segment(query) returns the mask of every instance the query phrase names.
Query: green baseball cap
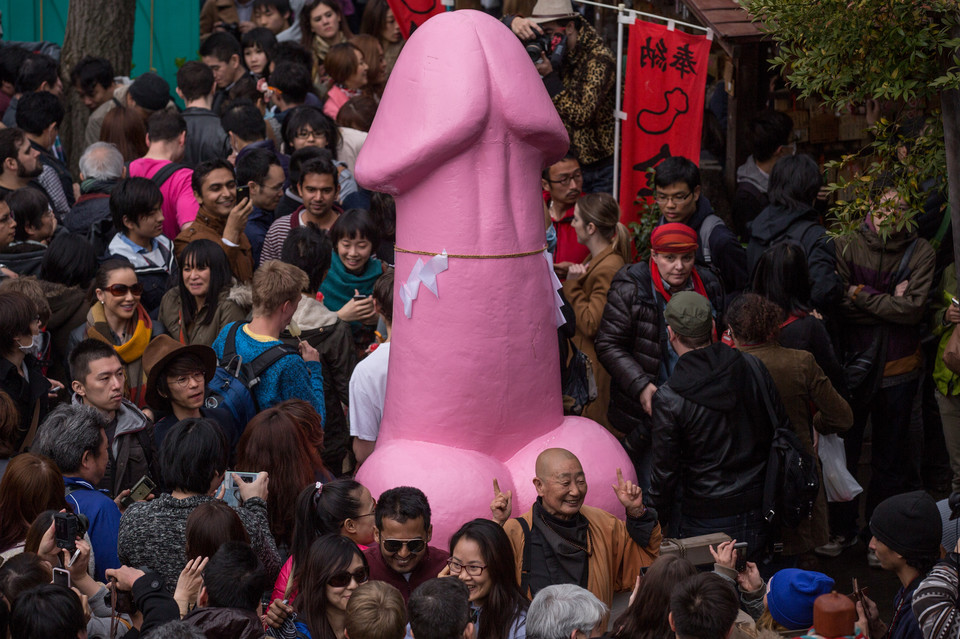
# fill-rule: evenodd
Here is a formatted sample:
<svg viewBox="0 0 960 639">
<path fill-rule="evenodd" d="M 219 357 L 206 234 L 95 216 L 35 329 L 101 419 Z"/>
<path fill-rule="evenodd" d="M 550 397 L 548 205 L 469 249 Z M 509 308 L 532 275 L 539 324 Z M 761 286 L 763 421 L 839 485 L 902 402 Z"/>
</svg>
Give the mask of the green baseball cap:
<svg viewBox="0 0 960 639">
<path fill-rule="evenodd" d="M 708 299 L 704 296 L 693 291 L 681 291 L 673 295 L 666 306 L 664 314 L 666 321 L 674 333 L 689 338 L 698 339 L 710 336 L 713 326 L 712 308 Z"/>
</svg>

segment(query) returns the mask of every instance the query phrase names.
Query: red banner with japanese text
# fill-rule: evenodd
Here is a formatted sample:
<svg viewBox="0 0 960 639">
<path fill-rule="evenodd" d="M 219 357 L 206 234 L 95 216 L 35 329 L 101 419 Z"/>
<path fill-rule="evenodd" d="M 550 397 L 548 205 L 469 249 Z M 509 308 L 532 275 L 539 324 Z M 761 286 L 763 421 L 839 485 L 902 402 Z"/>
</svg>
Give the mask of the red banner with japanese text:
<svg viewBox="0 0 960 639">
<path fill-rule="evenodd" d="M 412 31 L 423 24 L 426 20 L 434 15 L 445 12 L 446 8 L 440 0 L 388 0 L 388 4 L 395 17 L 404 39 L 409 39 Z"/>
<path fill-rule="evenodd" d="M 642 204 L 649 201 L 653 194 L 648 185 L 647 170 L 668 157 L 683 156 L 699 165 L 699 160 L 708 60 L 711 41 L 702 35 L 693 35 L 663 26 L 637 20 L 630 28 L 623 110 L 626 114 L 622 129 L 622 145 L 620 169 L 620 200 L 623 223 L 636 222 L 642 211 Z"/>
</svg>

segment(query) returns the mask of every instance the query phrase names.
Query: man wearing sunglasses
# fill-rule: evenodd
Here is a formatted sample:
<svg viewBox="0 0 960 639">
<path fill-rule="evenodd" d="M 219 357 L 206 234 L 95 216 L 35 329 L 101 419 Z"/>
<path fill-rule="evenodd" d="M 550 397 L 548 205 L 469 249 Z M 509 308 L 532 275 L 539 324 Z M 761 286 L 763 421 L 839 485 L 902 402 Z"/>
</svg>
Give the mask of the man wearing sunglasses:
<svg viewBox="0 0 960 639">
<path fill-rule="evenodd" d="M 444 568 L 449 557 L 449 552 L 427 545 L 432 537 L 431 510 L 425 494 L 415 487 L 398 487 L 386 491 L 378 498 L 375 513 L 375 539 L 377 543 L 364 551 L 370 567 L 370 579 L 385 582 L 397 588 L 406 602 L 413 591 L 422 583 L 436 577 Z"/>
</svg>

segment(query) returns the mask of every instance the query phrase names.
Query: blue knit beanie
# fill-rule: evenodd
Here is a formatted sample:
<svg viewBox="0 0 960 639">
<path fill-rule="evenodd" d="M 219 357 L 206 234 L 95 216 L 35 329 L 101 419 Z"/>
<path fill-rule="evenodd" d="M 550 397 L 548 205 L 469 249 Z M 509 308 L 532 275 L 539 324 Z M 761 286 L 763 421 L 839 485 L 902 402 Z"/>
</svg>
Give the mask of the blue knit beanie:
<svg viewBox="0 0 960 639">
<path fill-rule="evenodd" d="M 822 573 L 797 569 L 784 569 L 771 576 L 767 598 L 767 606 L 774 620 L 789 630 L 800 630 L 809 628 L 813 622 L 813 612 L 814 602 L 818 596 L 829 593 L 833 590 L 834 580 Z"/>
</svg>

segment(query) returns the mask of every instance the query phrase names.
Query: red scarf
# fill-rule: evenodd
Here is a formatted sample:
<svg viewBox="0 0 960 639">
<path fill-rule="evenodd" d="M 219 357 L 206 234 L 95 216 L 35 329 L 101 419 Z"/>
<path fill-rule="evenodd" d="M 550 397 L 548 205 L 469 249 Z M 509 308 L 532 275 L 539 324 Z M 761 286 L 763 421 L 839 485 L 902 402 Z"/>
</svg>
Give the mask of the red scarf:
<svg viewBox="0 0 960 639">
<path fill-rule="evenodd" d="M 655 289 L 662 295 L 667 303 L 671 298 L 671 294 L 665 288 L 655 260 L 651 258 L 649 263 L 650 267 L 651 275 Z M 698 293 L 709 299 L 702 281 L 695 268 L 691 272 L 691 279 L 693 283 L 693 290 Z"/>
</svg>

